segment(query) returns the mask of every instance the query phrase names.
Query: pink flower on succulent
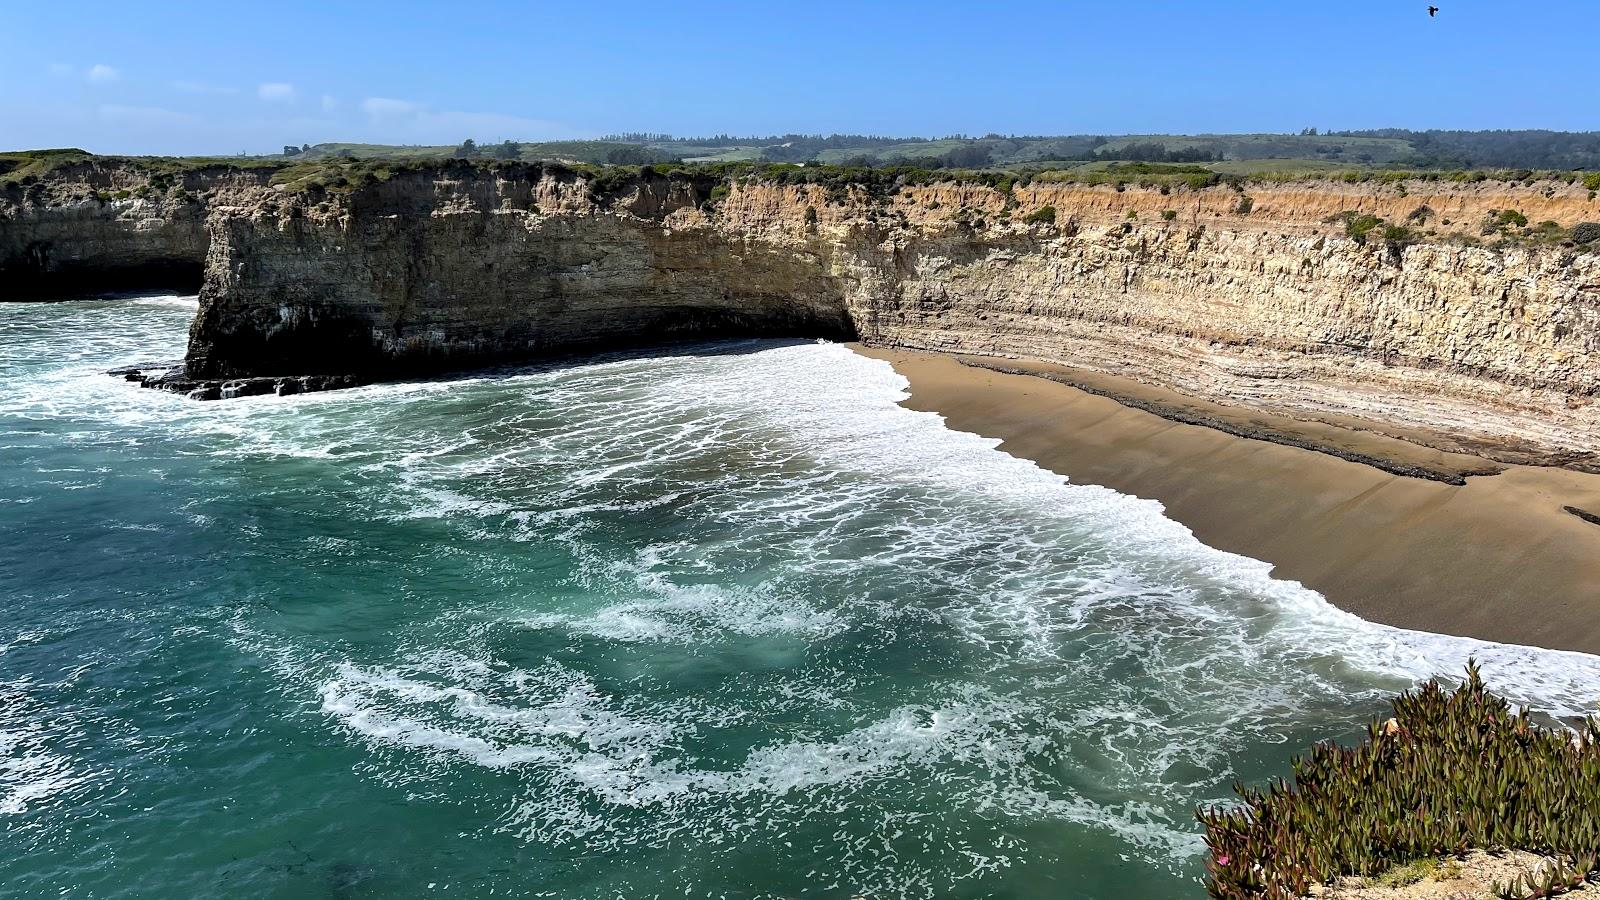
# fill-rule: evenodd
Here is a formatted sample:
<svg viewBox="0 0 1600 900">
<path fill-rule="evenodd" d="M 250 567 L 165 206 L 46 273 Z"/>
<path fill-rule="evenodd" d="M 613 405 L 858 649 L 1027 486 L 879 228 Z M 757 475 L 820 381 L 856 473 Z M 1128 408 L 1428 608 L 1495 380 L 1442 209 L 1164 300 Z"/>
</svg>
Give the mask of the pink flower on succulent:
<svg viewBox="0 0 1600 900">
<path fill-rule="evenodd" d="M 1225 854 L 1219 856 L 1217 859 L 1217 863 L 1224 866 L 1229 864 L 1231 861 L 1231 856 Z"/>
</svg>

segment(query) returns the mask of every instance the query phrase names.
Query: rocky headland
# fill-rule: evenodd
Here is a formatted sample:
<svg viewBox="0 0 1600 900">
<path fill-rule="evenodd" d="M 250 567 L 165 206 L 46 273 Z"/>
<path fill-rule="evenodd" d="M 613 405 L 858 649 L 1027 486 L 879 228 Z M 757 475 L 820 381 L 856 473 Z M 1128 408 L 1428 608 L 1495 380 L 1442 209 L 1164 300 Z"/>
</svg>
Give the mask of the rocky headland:
<svg viewBox="0 0 1600 900">
<path fill-rule="evenodd" d="M 1577 181 L 1340 181 L 1183 185 L 861 179 L 803 180 L 797 175 L 584 172 L 557 165 L 438 162 L 327 184 L 269 167 L 208 166 L 163 176 L 124 162 L 85 160 L 0 193 L 0 279 L 7 297 L 58 295 L 93 287 L 199 286 L 202 298 L 184 375 L 193 381 L 331 374 L 365 380 L 599 347 L 725 335 L 852 337 L 873 345 L 1047 361 L 1134 379 L 1232 405 L 1373 427 L 1495 459 L 1593 467 L 1600 440 L 1600 245 L 1481 236 L 1505 213 L 1566 228 L 1600 218 L 1600 203 Z M 1361 234 L 1350 225 L 1360 215 L 1383 221 Z"/>
<path fill-rule="evenodd" d="M 908 377 L 911 407 L 939 411 L 953 427 L 1002 438 L 1004 448 L 1076 479 L 1155 499 L 1207 544 L 1259 558 L 1360 615 L 1389 625 L 1591 653 L 1600 652 L 1600 231 L 1597 193 L 1576 178 L 1456 179 L 1438 177 L 1238 181 L 1178 178 L 1083 181 L 793 168 L 582 169 L 562 165 L 452 161 L 390 166 L 204 167 L 176 176 L 128 162 L 89 161 L 0 186 L 0 299 L 30 299 L 151 283 L 200 291 L 186 360 L 125 366 L 113 375 L 201 399 L 297 393 L 561 354 L 724 336 L 797 336 L 852 340 Z M 1548 858 L 1475 856 L 1335 884 L 1325 896 L 1453 896 L 1551 863 Z M 1352 866 L 1318 856 L 1282 884 L 1324 883 Z M 1212 872 L 1260 855 L 1213 853 Z M 1384 754 L 1408 739 L 1372 732 Z M 1495 847 L 1506 840 L 1484 831 L 1467 843 Z M 1223 836 L 1256 839 L 1220 818 Z M 1259 873 L 1239 864 L 1239 883 L 1254 883 Z M 1507 733 L 1527 745 L 1526 718 Z"/>
<path fill-rule="evenodd" d="M 158 282 L 201 289 L 185 371 L 167 383 L 339 375 L 334 384 L 641 343 L 732 335 L 795 335 L 858 339 L 869 345 L 1043 361 L 1130 379 L 1238 407 L 1365 428 L 1491 459 L 1594 469 L 1600 438 L 1600 245 L 1537 239 L 1535 230 L 1496 227 L 1506 214 L 1567 229 L 1600 218 L 1600 205 L 1580 183 L 1427 180 L 1272 182 L 1209 185 L 851 179 L 804 180 L 804 173 L 587 172 L 556 165 L 441 162 L 324 183 L 271 168 L 205 167 L 164 179 L 115 162 L 81 162 L 0 195 L 0 283 L 10 299 Z"/>
<path fill-rule="evenodd" d="M 507 361 L 689 339 L 759 335 L 853 339 L 893 360 L 911 380 L 916 402 L 1068 474 L 1159 500 L 1211 544 L 1273 561 L 1281 570 L 1378 621 L 1574 649 L 1597 650 L 1600 490 L 1582 473 L 1600 470 L 1600 242 L 1582 240 L 1600 205 L 1580 179 L 1385 178 L 1225 182 L 1191 177 L 1080 181 L 788 167 L 617 169 L 483 162 L 170 167 L 92 158 L 0 186 L 0 290 L 7 299 L 63 295 L 90 285 L 128 289 L 130 274 L 201 294 L 185 361 L 132 361 L 118 376 L 202 399 L 297 393 Z M 931 351 L 966 362 L 967 379 L 914 361 L 906 351 Z M 1130 412 L 1108 417 L 1095 394 Z M 1513 610 L 1540 592 L 1535 616 Z"/>
<path fill-rule="evenodd" d="M 200 283 L 210 242 L 206 217 L 211 208 L 240 200 L 242 195 L 264 191 L 277 166 L 155 164 L 84 156 L 71 158 L 35 174 L 13 169 L 17 160 L 0 159 L 0 301 L 68 298 L 98 292 L 123 292 L 148 288 L 197 289 Z"/>
</svg>

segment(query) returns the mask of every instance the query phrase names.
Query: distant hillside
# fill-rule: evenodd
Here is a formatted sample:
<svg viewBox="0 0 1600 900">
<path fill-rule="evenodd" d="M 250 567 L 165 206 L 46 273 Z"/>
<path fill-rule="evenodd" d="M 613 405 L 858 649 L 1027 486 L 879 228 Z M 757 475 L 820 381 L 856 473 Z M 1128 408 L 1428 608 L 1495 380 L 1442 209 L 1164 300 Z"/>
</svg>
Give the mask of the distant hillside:
<svg viewBox="0 0 1600 900">
<path fill-rule="evenodd" d="M 1475 168 L 1600 169 L 1600 132 L 1504 131 L 1412 131 L 1400 129 L 1322 133 L 1310 128 L 1299 134 L 1114 135 L 894 137 L 866 135 L 789 135 L 682 138 L 650 133 L 617 134 L 589 141 L 473 143 L 450 146 L 403 146 L 333 143 L 284 147 L 286 159 L 311 160 L 332 157 L 404 159 L 459 157 L 635 165 L 674 162 L 789 162 L 860 166 L 909 165 L 971 169 L 1060 168 L 1113 161 L 1200 164 L 1231 172 L 1342 168 L 1470 169 Z"/>
</svg>

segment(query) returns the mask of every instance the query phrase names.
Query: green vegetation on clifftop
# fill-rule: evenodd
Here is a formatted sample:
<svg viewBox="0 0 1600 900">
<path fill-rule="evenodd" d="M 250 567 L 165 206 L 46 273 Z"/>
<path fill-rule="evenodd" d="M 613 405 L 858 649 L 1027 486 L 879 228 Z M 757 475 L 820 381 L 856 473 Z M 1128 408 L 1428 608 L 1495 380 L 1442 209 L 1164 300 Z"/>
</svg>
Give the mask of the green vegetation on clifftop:
<svg viewBox="0 0 1600 900">
<path fill-rule="evenodd" d="M 73 179 L 92 184 L 109 181 L 111 174 L 131 175 L 146 181 L 145 189 L 167 190 L 174 188 L 182 177 L 190 174 L 241 171 L 267 172 L 282 168 L 284 163 L 276 157 L 136 157 L 99 156 L 74 148 L 0 152 L 0 190 L 26 188 L 54 179 Z"/>
<path fill-rule="evenodd" d="M 1293 763 L 1293 781 L 1279 781 L 1262 790 L 1237 785 L 1243 805 L 1199 810 L 1210 853 L 1210 893 L 1217 898 L 1293 898 L 1305 895 L 1311 886 L 1345 875 L 1373 876 L 1417 859 L 1464 852 L 1471 848 L 1524 850 L 1564 860 L 1564 869 L 1550 876 L 1552 887 L 1573 885 L 1600 871 L 1600 721 L 1591 718 L 1576 732 L 1535 727 L 1526 709 L 1514 713 L 1505 701 L 1487 693 L 1476 666 L 1469 664 L 1466 683 L 1450 692 L 1431 682 L 1393 700 L 1394 719 L 1370 726 L 1366 742 L 1354 748 L 1322 743 Z M 1542 896 L 1543 886 L 1506 885 L 1501 896 Z"/>
<path fill-rule="evenodd" d="M 757 177 L 788 183 L 856 184 L 872 192 L 893 185 L 954 181 L 1016 186 L 1036 182 L 1198 189 L 1219 184 L 1279 183 L 1331 179 L 1353 184 L 1393 185 L 1403 191 L 1405 181 L 1533 183 L 1540 180 L 1581 186 L 1593 193 L 1600 184 L 1600 172 L 1521 169 L 1471 169 L 1331 168 L 1329 163 L 1299 167 L 1293 159 L 1172 164 L 1142 160 L 1106 160 L 1072 163 L 1020 161 L 1005 165 L 952 166 L 909 157 L 887 164 L 777 162 L 757 159 L 696 162 L 673 160 L 669 154 L 614 140 L 494 145 L 487 147 L 389 147 L 380 145 L 330 144 L 308 147 L 292 156 L 246 157 L 131 157 L 97 156 L 75 149 L 0 152 L 0 186 L 26 184 L 72 166 L 125 166 L 148 174 L 173 176 L 203 170 L 272 170 L 272 182 L 299 189 L 347 189 L 411 169 L 449 165 L 470 165 L 488 169 L 509 165 L 532 165 L 582 173 L 596 182 L 619 182 L 647 167 L 660 174 L 701 179 Z M 1240 210 L 1247 210 L 1249 198 L 1240 198 Z"/>
</svg>

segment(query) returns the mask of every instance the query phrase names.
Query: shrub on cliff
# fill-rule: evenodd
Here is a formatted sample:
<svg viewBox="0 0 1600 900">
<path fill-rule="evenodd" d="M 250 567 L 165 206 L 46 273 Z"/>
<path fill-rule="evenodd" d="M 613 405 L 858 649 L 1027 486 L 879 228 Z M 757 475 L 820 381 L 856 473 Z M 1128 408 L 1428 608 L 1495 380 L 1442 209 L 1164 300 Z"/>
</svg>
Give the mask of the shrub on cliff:
<svg viewBox="0 0 1600 900">
<path fill-rule="evenodd" d="M 1346 235 L 1359 244 L 1365 244 L 1370 232 L 1383 224 L 1383 219 L 1370 214 L 1358 214 L 1353 212 L 1344 214 L 1345 227 Z"/>
<path fill-rule="evenodd" d="M 1583 183 L 1584 187 L 1592 191 L 1600 190 L 1600 172 L 1586 174 L 1583 179 Z"/>
<path fill-rule="evenodd" d="M 599 167 L 586 172 L 590 196 L 594 201 L 599 202 L 611 198 L 638 180 L 638 170 L 630 167 Z"/>
<path fill-rule="evenodd" d="M 1174 221 L 1177 217 L 1177 211 L 1170 209 L 1165 209 L 1161 214 L 1163 221 Z"/>
<path fill-rule="evenodd" d="M 1480 227 L 1480 234 L 1486 236 L 1505 233 L 1508 227 L 1526 227 L 1528 223 L 1526 216 L 1518 210 L 1512 209 L 1505 210 L 1489 210 Z"/>
<path fill-rule="evenodd" d="M 1243 806 L 1202 808 L 1196 814 L 1206 830 L 1210 894 L 1216 898 L 1293 898 L 1305 895 L 1311 886 L 1344 875 L 1373 875 L 1415 859 L 1463 852 L 1470 848 L 1518 849 L 1567 859 L 1566 882 L 1600 871 L 1600 720 L 1590 719 L 1578 733 L 1534 727 L 1526 709 L 1514 713 L 1505 701 L 1487 693 L 1476 665 L 1469 662 L 1466 683 L 1449 692 L 1433 682 L 1393 700 L 1394 719 L 1369 726 L 1366 743 L 1352 749 L 1324 743 L 1293 763 L 1293 780 L 1276 782 L 1264 790 L 1236 786 Z"/>
<path fill-rule="evenodd" d="M 1586 245 L 1600 241 L 1600 223 L 1590 222 L 1584 222 L 1573 227 L 1570 236 L 1573 241 L 1579 245 Z"/>
<path fill-rule="evenodd" d="M 1391 250 L 1397 251 L 1415 242 L 1416 238 L 1410 228 L 1400 225 L 1385 225 L 1382 234 L 1383 239 Z"/>
<path fill-rule="evenodd" d="M 1531 240 L 1553 243 L 1558 243 L 1569 237 L 1568 232 L 1557 222 L 1553 220 L 1544 220 L 1530 227 L 1527 235 Z"/>
<path fill-rule="evenodd" d="M 1234 209 L 1234 213 L 1241 216 L 1249 215 L 1253 209 L 1253 199 L 1248 196 L 1241 196 Z"/>
<path fill-rule="evenodd" d="M 1024 222 L 1028 224 L 1035 224 L 1054 225 L 1057 217 L 1057 212 L 1054 206 L 1046 205 L 1024 217 Z"/>
<path fill-rule="evenodd" d="M 1511 225 L 1519 227 L 1526 227 L 1528 223 L 1527 217 L 1518 210 L 1512 209 L 1508 209 L 1500 212 L 1497 218 L 1498 223 L 1502 225 Z"/>
</svg>

